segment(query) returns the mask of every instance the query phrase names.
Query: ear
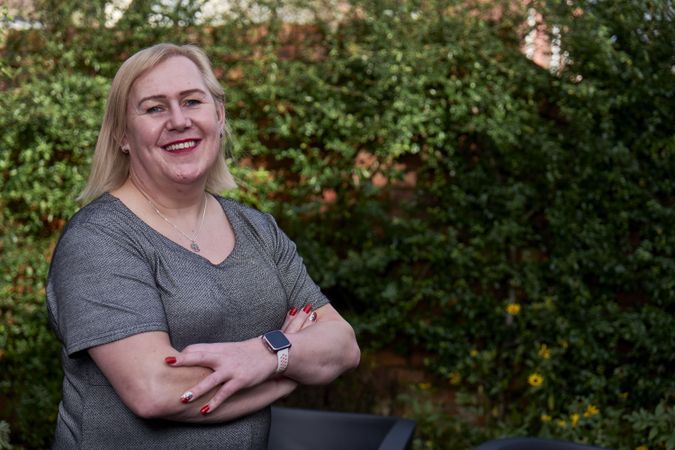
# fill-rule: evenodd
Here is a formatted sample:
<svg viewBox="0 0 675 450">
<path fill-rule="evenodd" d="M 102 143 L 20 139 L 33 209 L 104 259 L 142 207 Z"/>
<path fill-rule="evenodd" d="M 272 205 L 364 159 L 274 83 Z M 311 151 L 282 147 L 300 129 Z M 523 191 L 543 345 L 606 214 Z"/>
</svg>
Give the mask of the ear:
<svg viewBox="0 0 675 450">
<path fill-rule="evenodd" d="M 224 127 L 225 123 L 225 113 L 224 104 L 218 101 L 216 101 L 216 113 L 218 121 L 221 127 L 221 129 Z"/>
<path fill-rule="evenodd" d="M 123 153 L 129 153 L 129 148 L 130 148 L 126 134 L 125 134 L 119 142 L 120 148 L 121 149 Z"/>
</svg>

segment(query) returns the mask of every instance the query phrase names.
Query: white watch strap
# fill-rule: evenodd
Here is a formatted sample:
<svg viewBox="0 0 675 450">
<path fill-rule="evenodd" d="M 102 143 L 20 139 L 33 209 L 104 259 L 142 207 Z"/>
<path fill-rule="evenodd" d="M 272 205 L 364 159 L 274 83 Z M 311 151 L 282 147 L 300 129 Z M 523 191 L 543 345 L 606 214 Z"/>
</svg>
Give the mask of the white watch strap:
<svg viewBox="0 0 675 450">
<path fill-rule="evenodd" d="M 289 351 L 288 347 L 283 349 L 276 352 L 277 358 L 277 366 L 276 373 L 282 373 L 287 369 L 289 361 Z"/>
</svg>

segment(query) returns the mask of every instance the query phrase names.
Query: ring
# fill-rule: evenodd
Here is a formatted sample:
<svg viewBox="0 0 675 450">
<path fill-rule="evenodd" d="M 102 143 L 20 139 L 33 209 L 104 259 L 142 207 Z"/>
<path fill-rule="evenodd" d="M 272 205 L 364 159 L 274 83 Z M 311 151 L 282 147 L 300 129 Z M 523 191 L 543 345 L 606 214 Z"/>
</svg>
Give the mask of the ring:
<svg viewBox="0 0 675 450">
<path fill-rule="evenodd" d="M 316 312 L 312 312 L 309 317 L 308 320 L 312 322 L 317 320 L 317 314 Z"/>
</svg>

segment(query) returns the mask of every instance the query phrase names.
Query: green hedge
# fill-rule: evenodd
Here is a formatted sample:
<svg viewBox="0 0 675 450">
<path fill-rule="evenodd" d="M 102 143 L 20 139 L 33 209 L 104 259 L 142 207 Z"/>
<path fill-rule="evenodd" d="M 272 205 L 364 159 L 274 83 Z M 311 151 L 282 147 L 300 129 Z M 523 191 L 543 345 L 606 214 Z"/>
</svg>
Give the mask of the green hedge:
<svg viewBox="0 0 675 450">
<path fill-rule="evenodd" d="M 674 356 L 675 142 L 673 130 L 673 11 L 665 4 L 647 1 L 531 2 L 549 24 L 559 25 L 565 64 L 554 74 L 525 59 L 520 47 L 527 11 L 511 7 L 511 2 L 491 2 L 487 12 L 462 2 L 351 1 L 352 9 L 338 24 L 319 14 L 309 25 L 283 26 L 278 2 L 267 2 L 268 20 L 261 24 L 241 10 L 212 27 L 197 23 L 201 2 L 185 1 L 171 10 L 157 2 L 137 2 L 114 28 L 104 28 L 103 2 L 64 2 L 57 15 L 40 15 L 44 28 L 4 34 L 0 108 L 0 171 L 2 254 L 0 292 L 0 409 L 13 428 L 12 443 L 38 449 L 49 441 L 59 394 L 58 345 L 47 328 L 42 296 L 49 255 L 62 224 L 78 208 L 73 199 L 84 181 L 109 81 L 121 60 L 139 48 L 162 40 L 199 42 L 210 53 L 226 88 L 241 187 L 233 196 L 274 214 L 297 243 L 314 278 L 354 325 L 365 351 L 394 347 L 403 354 L 421 353 L 434 380 L 400 396 L 401 406 L 419 422 L 415 448 L 466 448 L 497 435 L 543 435 L 620 448 L 675 448 L 674 380 L 670 371 Z M 458 412 L 434 398 L 449 389 L 456 393 Z"/>
</svg>

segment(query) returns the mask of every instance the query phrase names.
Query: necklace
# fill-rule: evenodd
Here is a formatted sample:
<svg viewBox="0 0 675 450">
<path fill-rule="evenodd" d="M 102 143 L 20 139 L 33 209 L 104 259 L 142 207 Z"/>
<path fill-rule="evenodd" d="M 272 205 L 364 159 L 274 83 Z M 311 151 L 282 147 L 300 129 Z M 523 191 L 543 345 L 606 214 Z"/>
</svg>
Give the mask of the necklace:
<svg viewBox="0 0 675 450">
<path fill-rule="evenodd" d="M 205 191 L 204 196 L 204 206 L 201 220 L 198 227 L 196 231 L 192 237 L 189 236 L 174 224 L 166 217 L 162 214 L 150 199 L 148 195 L 135 183 L 134 184 L 139 191 L 145 198 L 158 216 L 161 218 L 183 236 L 190 241 L 190 249 L 195 252 L 200 252 L 200 248 L 196 240 L 198 236 L 204 222 L 207 203 L 207 195 Z"/>
</svg>

